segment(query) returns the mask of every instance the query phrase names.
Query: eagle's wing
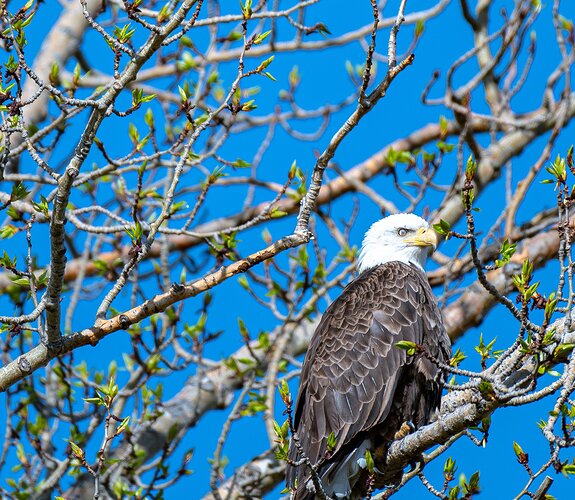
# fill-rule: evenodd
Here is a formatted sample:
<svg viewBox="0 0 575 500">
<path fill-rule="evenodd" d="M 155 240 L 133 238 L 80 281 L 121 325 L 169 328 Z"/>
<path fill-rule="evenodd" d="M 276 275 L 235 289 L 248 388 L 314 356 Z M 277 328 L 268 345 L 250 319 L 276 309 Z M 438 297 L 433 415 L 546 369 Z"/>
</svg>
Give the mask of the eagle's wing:
<svg viewBox="0 0 575 500">
<path fill-rule="evenodd" d="M 424 275 L 413 267 L 399 262 L 392 262 L 367 271 L 349 285 L 326 311 L 313 336 L 302 371 L 294 421 L 299 439 L 305 453 L 313 464 L 322 463 L 326 459 L 328 437 L 332 432 L 336 439 L 336 445 L 329 455 L 333 457 L 359 434 L 383 422 L 389 413 L 394 400 L 394 395 L 404 369 L 415 360 L 403 350 L 394 346 L 397 342 L 405 340 L 421 344 L 447 342 L 440 314 Z M 297 475 L 301 482 L 303 469 Z M 289 471 L 292 479 L 295 471 Z"/>
</svg>

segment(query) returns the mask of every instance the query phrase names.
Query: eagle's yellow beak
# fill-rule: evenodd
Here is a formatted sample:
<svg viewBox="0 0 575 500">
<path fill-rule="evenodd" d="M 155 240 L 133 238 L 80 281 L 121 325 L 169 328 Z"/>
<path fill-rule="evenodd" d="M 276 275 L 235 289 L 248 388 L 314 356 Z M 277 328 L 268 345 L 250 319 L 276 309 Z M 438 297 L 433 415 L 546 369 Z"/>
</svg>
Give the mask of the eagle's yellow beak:
<svg viewBox="0 0 575 500">
<path fill-rule="evenodd" d="M 416 231 L 416 235 L 412 237 L 408 237 L 403 240 L 409 245 L 423 247 L 432 247 L 433 251 L 437 248 L 438 242 L 438 237 L 436 232 L 431 227 L 427 228 L 422 227 Z"/>
</svg>

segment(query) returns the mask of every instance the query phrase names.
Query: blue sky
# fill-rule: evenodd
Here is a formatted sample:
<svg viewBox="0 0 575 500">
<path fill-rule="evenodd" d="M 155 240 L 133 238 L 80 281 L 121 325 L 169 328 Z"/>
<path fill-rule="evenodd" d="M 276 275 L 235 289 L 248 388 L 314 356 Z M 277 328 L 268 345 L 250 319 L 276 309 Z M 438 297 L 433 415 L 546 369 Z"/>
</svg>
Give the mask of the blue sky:
<svg viewBox="0 0 575 500">
<path fill-rule="evenodd" d="M 439 69 L 442 75 L 431 94 L 438 97 L 444 89 L 444 76 L 448 66 L 472 45 L 472 34 L 459 13 L 459 3 L 454 0 L 440 16 L 427 22 L 424 34 L 415 51 L 416 61 L 394 82 L 387 95 L 346 139 L 334 159 L 340 168 L 348 169 L 366 159 L 394 140 L 430 122 L 437 123 L 441 114 L 452 117 L 448 110 L 421 105 L 420 95 L 434 70 Z M 545 400 L 529 407 L 500 410 L 494 416 L 487 448 L 478 448 L 466 439 L 462 439 L 440 459 L 426 469 L 429 478 L 440 487 L 442 462 L 449 455 L 457 460 L 459 470 L 469 476 L 477 470 L 481 471 L 483 498 L 508 498 L 518 493 L 528 477 L 515 459 L 511 442 L 518 441 L 536 465 L 548 458 L 548 448 L 535 423 L 545 417 L 553 402 Z M 302 80 L 298 93 L 299 105 L 312 108 L 326 102 L 336 102 L 354 91 L 346 72 L 345 61 L 360 65 L 365 54 L 358 43 L 344 47 L 301 54 L 278 53 L 270 69 L 279 82 L 262 78 L 256 82 L 262 88 L 257 103 L 262 114 L 272 112 L 280 89 L 285 88 L 289 71 L 297 64 Z M 222 338 L 208 347 L 206 355 L 214 360 L 224 357 L 243 344 L 236 323 L 240 315 L 252 331 L 271 330 L 276 323 L 272 315 L 254 303 L 233 279 L 214 289 L 214 309 L 219 312 L 209 318 L 210 331 L 224 330 Z M 199 498 L 207 493 L 210 467 L 206 459 L 212 455 L 226 412 L 214 411 L 205 416 L 196 428 L 190 430 L 177 456 L 190 447 L 196 448 L 191 467 L 195 472 L 167 493 L 167 498 L 179 498 L 194 492 L 190 498 Z M 344 122 L 350 108 L 334 115 L 323 138 L 312 142 L 297 141 L 280 130 L 263 160 L 259 175 L 270 180 L 282 179 L 294 159 L 307 174 L 312 170 L 316 151 L 322 151 L 333 132 Z M 539 105 L 546 76 L 560 59 L 551 24 L 551 5 L 546 5 L 534 28 L 537 32 L 537 52 L 531 76 L 514 103 L 518 110 L 529 110 Z M 322 21 L 329 27 L 333 37 L 371 21 L 369 2 L 331 0 L 310 8 L 308 23 Z M 269 446 L 260 417 L 251 417 L 235 422 L 224 453 L 230 460 L 225 473 L 230 474 L 234 466 L 242 464 Z M 497 336 L 497 348 L 507 346 L 516 336 L 516 323 L 507 312 L 499 309 L 490 313 L 481 327 L 469 331 L 458 344 L 469 356 L 464 367 L 478 369 L 478 359 L 473 350 L 481 331 L 487 340 Z M 129 342 L 126 333 L 118 332 L 93 348 L 83 348 L 76 353 L 77 358 L 85 358 L 90 366 L 102 369 L 124 349 L 128 350 Z M 479 227 L 489 227 L 504 205 L 504 184 L 500 181 L 483 193 L 476 203 L 482 210 L 477 216 Z M 265 130 L 256 130 L 229 144 L 221 153 L 250 160 L 265 135 Z M 537 185 L 520 213 L 520 220 L 526 220 L 534 213 L 555 204 L 552 188 Z M 358 245 L 366 228 L 380 216 L 378 209 L 365 198 L 359 197 L 360 214 L 350 236 L 350 243 Z M 30 53 L 40 48 L 43 37 L 56 17 L 57 9 L 42 8 L 30 38 Z M 225 188 L 210 192 L 207 217 L 230 214 L 228 198 L 242 194 Z M 536 159 L 544 143 L 538 140 L 513 162 L 513 181 L 519 180 Z M 113 152 L 123 150 L 116 138 L 126 132 L 127 120 L 113 120 L 98 135 Z M 240 252 L 246 254 L 263 246 L 260 227 L 241 234 Z M 370 185 L 402 207 L 403 200 L 396 195 L 390 177 L 379 176 Z M 330 208 L 336 220 L 348 219 L 356 196 L 346 195 Z M 164 380 L 166 399 L 176 393 L 191 373 L 183 372 Z M 555 482 L 550 492 L 558 498 L 568 497 L 572 481 L 553 475 Z M 272 236 L 277 237 L 290 233 L 296 220 L 292 217 L 269 226 Z M 570 126 L 558 140 L 553 154 L 564 153 L 573 140 L 574 127 Z M 419 481 L 415 480 L 394 498 L 413 498 L 425 493 Z M 537 274 L 546 293 L 555 286 L 553 265 Z M 74 328 L 89 327 L 95 302 L 84 306 Z M 88 54 L 93 64 L 107 68 L 109 52 L 94 50 Z M 455 154 L 443 163 L 442 180 L 450 179 L 456 169 Z M 321 226 L 317 241 L 332 255 L 337 251 Z M 412 27 L 405 27 L 399 34 L 399 53 L 409 45 Z M 455 82 L 463 82 L 477 69 L 472 62 L 461 69 Z M 184 310 L 193 318 L 201 306 L 201 297 L 187 303 Z M 429 7 L 431 1 L 409 1 L 407 12 Z M 575 5 L 564 1 L 563 16 L 575 18 Z M 378 34 L 378 49 L 387 47 L 387 30 Z M 474 109 L 485 112 L 480 93 L 473 98 Z M 394 16 L 397 2 L 390 2 L 384 12 L 385 17 Z M 319 125 L 317 121 L 311 124 L 296 124 L 299 130 L 310 131 Z M 130 303 L 128 295 L 119 298 L 117 309 Z M 14 242 L 1 240 L 0 252 Z M 234 66 L 230 64 L 221 75 L 232 74 Z M 378 78 L 384 74 L 384 63 L 379 63 Z M 172 278 L 177 281 L 181 270 L 173 269 Z M 91 34 L 90 43 L 100 43 L 97 36 Z M 430 198 L 427 202 L 431 207 L 440 200 Z M 280 33 L 288 33 L 288 28 L 280 24 Z M 513 2 L 501 1 L 509 10 Z M 230 11 L 240 10 L 233 1 Z M 310 39 L 321 39 L 321 35 L 312 35 Z M 327 175 L 332 179 L 336 173 L 328 171 Z M 248 58 L 248 65 L 257 63 Z"/>
</svg>

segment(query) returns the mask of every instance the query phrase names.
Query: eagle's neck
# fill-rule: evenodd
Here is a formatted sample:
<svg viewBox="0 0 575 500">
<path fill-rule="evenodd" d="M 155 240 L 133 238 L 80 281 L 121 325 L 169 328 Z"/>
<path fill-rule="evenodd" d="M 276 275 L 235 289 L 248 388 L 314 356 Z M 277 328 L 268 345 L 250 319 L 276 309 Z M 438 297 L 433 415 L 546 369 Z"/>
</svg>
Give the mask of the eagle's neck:
<svg viewBox="0 0 575 500">
<path fill-rule="evenodd" d="M 360 273 L 367 270 L 389 262 L 397 261 L 413 265 L 424 272 L 426 260 L 427 260 L 428 249 L 423 247 L 409 246 L 405 245 L 401 246 L 382 245 L 380 241 L 371 241 L 366 234 L 359 256 L 358 263 L 358 269 Z"/>
</svg>

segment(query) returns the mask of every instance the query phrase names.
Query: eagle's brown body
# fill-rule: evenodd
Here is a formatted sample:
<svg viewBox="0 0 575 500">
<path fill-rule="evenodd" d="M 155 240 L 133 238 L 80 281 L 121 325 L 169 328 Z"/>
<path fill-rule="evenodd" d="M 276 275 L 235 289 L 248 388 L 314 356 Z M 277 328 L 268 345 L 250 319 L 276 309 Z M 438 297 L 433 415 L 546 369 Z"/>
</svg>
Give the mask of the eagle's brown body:
<svg viewBox="0 0 575 500">
<path fill-rule="evenodd" d="M 394 261 L 367 270 L 350 283 L 326 311 L 312 338 L 303 366 L 294 418 L 296 432 L 305 454 L 316 468 L 327 495 L 342 498 L 358 498 L 365 494 L 367 472 L 356 461 L 364 457 L 366 448 L 373 452 L 390 442 L 403 423 L 410 422 L 416 427 L 426 424 L 440 403 L 444 375 L 437 366 L 421 355 L 410 356 L 394 345 L 400 341 L 410 341 L 421 345 L 439 361 L 448 363 L 451 349 L 435 299 L 424 272 L 412 265 Z M 310 469 L 303 465 L 296 468 L 288 465 L 287 486 L 297 485 L 296 500 L 311 499 L 315 496 L 308 486 Z M 328 453 L 327 440 L 332 431 L 336 439 L 335 448 Z M 292 441 L 289 458 L 296 461 L 300 458 Z"/>
</svg>

